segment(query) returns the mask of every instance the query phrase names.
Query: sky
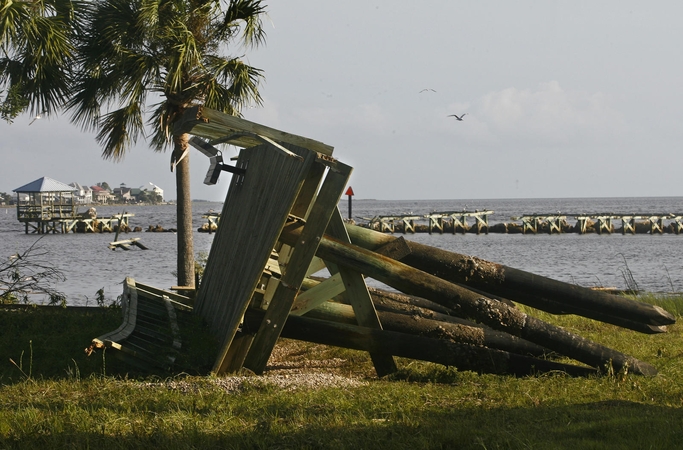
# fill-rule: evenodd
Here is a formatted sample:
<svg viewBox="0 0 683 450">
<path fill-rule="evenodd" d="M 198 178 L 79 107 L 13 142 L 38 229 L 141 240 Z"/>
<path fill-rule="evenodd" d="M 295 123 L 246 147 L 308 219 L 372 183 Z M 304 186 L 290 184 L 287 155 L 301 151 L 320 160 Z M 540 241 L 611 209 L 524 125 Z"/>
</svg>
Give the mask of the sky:
<svg viewBox="0 0 683 450">
<path fill-rule="evenodd" d="M 350 181 L 356 199 L 468 199 L 681 196 L 682 129 L 679 118 L 683 117 L 683 3 L 672 1 L 498 1 L 424 0 L 420 2 L 397 2 L 393 0 L 352 0 L 338 1 L 270 0 L 265 18 L 266 44 L 257 49 L 230 48 L 230 55 L 243 55 L 249 64 L 264 70 L 265 80 L 260 89 L 264 105 L 243 110 L 246 119 L 334 146 L 334 157 L 354 168 Z M 43 118 L 29 125 L 33 116 L 25 114 L 10 124 L 0 121 L 0 191 L 7 192 L 43 176 L 90 185 L 104 181 L 114 187 L 124 183 L 129 187 L 149 187 L 150 182 L 164 189 L 166 199 L 175 199 L 175 176 L 170 170 L 170 153 L 154 153 L 141 139 L 121 163 L 103 160 L 94 136 L 69 123 L 68 116 Z M 215 187 L 202 184 L 209 163 L 205 156 L 193 149 L 191 154 L 192 198 L 223 201 L 231 175 L 225 172 Z M 224 157 L 237 155 L 236 148 L 225 148 Z M 466 113 L 461 122 L 448 115 Z"/>
</svg>

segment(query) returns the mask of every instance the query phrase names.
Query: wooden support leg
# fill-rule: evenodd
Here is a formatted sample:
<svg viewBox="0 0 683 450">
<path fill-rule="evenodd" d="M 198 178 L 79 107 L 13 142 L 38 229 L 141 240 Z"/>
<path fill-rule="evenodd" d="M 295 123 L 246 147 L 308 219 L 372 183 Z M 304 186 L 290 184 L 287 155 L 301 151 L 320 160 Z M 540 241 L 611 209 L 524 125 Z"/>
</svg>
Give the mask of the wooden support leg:
<svg viewBox="0 0 683 450">
<path fill-rule="evenodd" d="M 337 205 L 350 175 L 352 168 L 337 162 L 334 167 L 330 168 L 317 197 L 307 218 L 307 222 L 297 243 L 293 248 L 287 269 L 283 275 L 259 329 L 254 339 L 244 362 L 244 366 L 261 375 L 265 369 L 267 362 L 291 310 L 293 303 L 326 228 L 333 213 L 337 209 Z"/>
<path fill-rule="evenodd" d="M 346 293 L 346 297 L 350 302 L 353 308 L 358 324 L 364 327 L 382 330 L 381 323 L 364 280 L 363 275 L 346 267 L 333 265 L 329 270 L 340 273 L 344 282 Z M 396 372 L 397 368 L 393 357 L 389 354 L 371 352 L 370 355 L 376 370 L 378 376 L 381 377 Z M 328 233 L 332 236 L 346 243 L 351 243 L 348 233 L 346 230 L 341 214 L 337 208 L 333 214 L 328 227 Z"/>
<path fill-rule="evenodd" d="M 254 335 L 250 333 L 240 332 L 236 333 L 228 350 L 225 358 L 223 358 L 218 366 L 213 369 L 218 373 L 233 373 L 240 370 L 253 340 Z"/>
</svg>

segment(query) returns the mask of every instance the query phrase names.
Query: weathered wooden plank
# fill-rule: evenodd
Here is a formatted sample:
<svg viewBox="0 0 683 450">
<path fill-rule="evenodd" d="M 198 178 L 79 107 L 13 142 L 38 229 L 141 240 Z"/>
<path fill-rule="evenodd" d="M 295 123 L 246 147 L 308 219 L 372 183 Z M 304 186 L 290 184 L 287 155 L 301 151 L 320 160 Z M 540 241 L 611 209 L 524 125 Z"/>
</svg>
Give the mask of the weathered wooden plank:
<svg viewBox="0 0 683 450">
<path fill-rule="evenodd" d="M 347 267 L 334 265 L 333 267 L 329 262 L 331 273 L 338 272 L 342 276 L 346 292 L 346 298 L 350 302 L 359 325 L 365 327 L 377 329 L 382 329 L 381 323 L 364 279 L 362 274 Z M 379 378 L 397 371 L 396 364 L 391 354 L 379 351 L 375 351 L 370 355 Z M 345 227 L 344 222 L 338 208 L 335 209 L 328 226 L 328 233 L 344 242 L 349 243 L 351 242 Z"/>
<path fill-rule="evenodd" d="M 125 250 L 130 250 L 129 248 L 132 244 L 144 250 L 149 249 L 138 241 L 141 238 L 132 238 L 126 240 L 110 242 L 108 247 L 112 250 L 116 250 L 118 248 Z"/>
<path fill-rule="evenodd" d="M 180 120 L 174 125 L 174 134 L 190 133 L 199 136 L 223 142 L 228 142 L 246 148 L 263 144 L 256 136 L 265 136 L 278 142 L 291 144 L 330 156 L 333 151 L 333 147 L 312 139 L 285 132 L 201 106 L 187 109 Z M 224 139 L 232 135 L 232 139 Z"/>
<path fill-rule="evenodd" d="M 131 278 L 126 278 L 124 282 L 124 290 L 122 300 L 122 304 L 123 320 L 121 325 L 115 330 L 109 333 L 107 333 L 93 340 L 93 343 L 97 343 L 102 344 L 106 341 L 120 341 L 125 339 L 133 332 L 136 323 L 138 296 L 135 287 L 135 281 Z"/>
<path fill-rule="evenodd" d="M 334 166 L 329 169 L 318 194 L 311 208 L 299 239 L 294 243 L 289 243 L 293 250 L 286 270 L 283 275 L 280 283 L 277 287 L 273 298 L 244 362 L 244 366 L 259 374 L 265 369 L 268 359 L 286 321 L 297 293 L 307 272 L 309 266 L 314 257 L 321 238 L 340 199 L 352 170 L 350 166 L 335 162 Z"/>
<path fill-rule="evenodd" d="M 307 290 L 302 292 L 297 295 L 295 304 L 289 314 L 296 315 L 301 315 L 305 314 L 319 305 L 331 299 L 345 291 L 345 285 L 340 274 L 335 274 L 326 280 Z"/>
<path fill-rule="evenodd" d="M 135 285 L 139 293 L 140 292 L 159 297 L 162 296 L 166 296 L 173 302 L 175 308 L 180 308 L 186 310 L 191 310 L 190 306 L 191 300 L 189 297 L 178 294 L 174 292 L 161 289 L 157 288 L 153 286 L 141 283 L 136 281 Z"/>
<path fill-rule="evenodd" d="M 246 169 L 245 175 L 233 175 L 221 214 L 221 224 L 217 230 L 207 262 L 203 279 L 197 294 L 195 312 L 205 319 L 210 328 L 224 342 L 216 362 L 216 367 L 221 365 L 270 256 L 283 226 L 316 156 L 313 152 L 286 143 L 287 148 L 303 157 L 303 161 L 285 156 L 265 144 L 240 151 L 236 165 Z"/>
</svg>

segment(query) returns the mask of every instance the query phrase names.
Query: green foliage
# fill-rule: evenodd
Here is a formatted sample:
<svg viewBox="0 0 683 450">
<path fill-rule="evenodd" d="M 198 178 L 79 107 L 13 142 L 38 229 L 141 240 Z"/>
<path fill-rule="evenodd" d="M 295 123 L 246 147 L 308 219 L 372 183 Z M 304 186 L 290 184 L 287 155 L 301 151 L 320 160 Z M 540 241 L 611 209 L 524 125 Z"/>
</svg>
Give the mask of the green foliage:
<svg viewBox="0 0 683 450">
<path fill-rule="evenodd" d="M 199 252 L 195 259 L 195 272 L 197 276 L 200 281 L 203 276 L 206 266 L 208 259 L 208 252 Z"/>
<path fill-rule="evenodd" d="M 0 116 L 5 120 L 10 122 L 20 113 L 28 109 L 37 114 L 45 112 L 50 113 L 63 107 L 71 92 L 71 83 L 74 66 L 75 37 L 81 31 L 83 2 L 70 0 L 43 0 L 27 2 L 9 1 L 3 2 L 0 8 L 0 89 Z"/>
<path fill-rule="evenodd" d="M 28 356 L 31 355 L 31 377 L 35 380 L 66 377 L 67 369 L 76 363 L 84 376 L 101 373 L 101 361 L 96 358 L 86 358 L 83 349 L 88 346 L 92 338 L 116 329 L 121 323 L 120 310 L 96 308 L 59 308 L 31 305 L 18 305 L 0 308 L 0 384 L 12 383 L 26 379 L 19 369 L 28 374 Z M 17 365 L 9 363 L 11 358 Z"/>
<path fill-rule="evenodd" d="M 49 306 L 58 306 L 66 309 L 67 303 L 66 297 L 63 294 L 59 293 L 52 293 L 49 297 L 48 307 Z"/>
<path fill-rule="evenodd" d="M 158 204 L 164 201 L 160 195 L 153 191 L 146 190 L 142 190 L 138 196 L 138 201 L 150 204 Z"/>
<path fill-rule="evenodd" d="M 199 103 L 235 115 L 245 103 L 261 103 L 257 87 L 261 77 L 261 71 L 247 65 L 238 57 L 227 57 L 220 54 L 229 46 L 256 45 L 265 40 L 260 17 L 265 11 L 260 0 L 232 0 L 225 4 L 217 1 L 191 2 L 184 0 L 164 0 L 153 2 L 132 2 L 120 0 L 107 0 L 90 4 L 83 33 L 76 38 L 77 69 L 68 106 L 73 112 L 73 120 L 85 128 L 98 130 L 97 139 L 103 147 L 103 157 L 119 160 L 143 133 L 148 94 L 162 97 L 162 101 L 151 106 L 147 124 L 151 132 L 153 149 L 162 150 L 172 144 L 172 125 L 184 109 Z M 117 105 L 118 109 L 102 111 L 104 105 Z"/>
<path fill-rule="evenodd" d="M 72 0 L 44 0 L 39 2 L 5 2 L 0 9 L 0 88 L 5 88 L 4 98 L 0 98 L 0 114 L 8 121 L 27 108 L 36 113 L 66 109 L 72 113 L 72 121 L 85 129 L 96 131 L 96 140 L 102 147 L 102 157 L 120 161 L 140 137 L 151 136 L 151 147 L 158 152 L 173 146 L 173 168 L 188 148 L 186 136 L 174 136 L 173 125 L 188 107 L 202 105 L 237 116 L 245 104 L 261 104 L 258 86 L 263 76 L 260 70 L 248 65 L 240 57 L 221 54 L 229 47 L 252 47 L 264 42 L 265 36 L 261 21 L 266 6 L 259 0 L 200 1 L 174 0 L 106 0 L 95 2 Z M 189 172 L 185 158 L 177 174 L 178 234 L 178 284 L 192 286 L 193 252 L 191 217 Z M 148 103 L 149 96 L 160 102 Z"/>
<path fill-rule="evenodd" d="M 11 124 L 15 118 L 22 112 L 28 108 L 29 104 L 27 97 L 20 91 L 22 90 L 21 86 L 11 86 L 6 92 L 5 97 L 1 97 L 3 93 L 0 91 L 0 98 L 4 98 L 0 106 L 0 118 Z"/>
</svg>

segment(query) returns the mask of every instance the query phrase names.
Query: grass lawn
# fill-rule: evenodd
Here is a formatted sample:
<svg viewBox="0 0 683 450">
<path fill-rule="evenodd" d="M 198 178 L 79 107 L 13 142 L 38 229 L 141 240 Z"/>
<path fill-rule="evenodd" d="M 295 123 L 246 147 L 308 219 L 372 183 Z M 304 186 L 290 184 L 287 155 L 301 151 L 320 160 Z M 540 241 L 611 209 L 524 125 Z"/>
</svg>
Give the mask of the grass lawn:
<svg viewBox="0 0 683 450">
<path fill-rule="evenodd" d="M 423 448 L 505 449 L 566 449 L 680 448 L 683 441 L 683 326 L 675 323 L 666 334 L 645 335 L 574 316 L 557 317 L 534 311 L 533 315 L 654 365 L 660 374 L 649 378 L 622 372 L 587 378 L 571 378 L 561 373 L 524 377 L 482 375 L 418 361 L 398 359 L 400 371 L 386 379 L 377 379 L 365 353 L 281 339 L 265 376 L 215 377 L 207 374 L 217 345 L 197 324 L 186 341 L 189 354 L 180 359 L 173 373 L 144 373 L 118 362 L 111 353 L 99 352 L 87 358 L 83 351 L 92 338 L 119 327 L 121 311 L 106 308 L 66 309 L 56 308 L 0 309 L 0 448 L 199 448 L 312 448 L 418 449 Z M 680 297 L 654 300 L 680 318 Z"/>
</svg>

